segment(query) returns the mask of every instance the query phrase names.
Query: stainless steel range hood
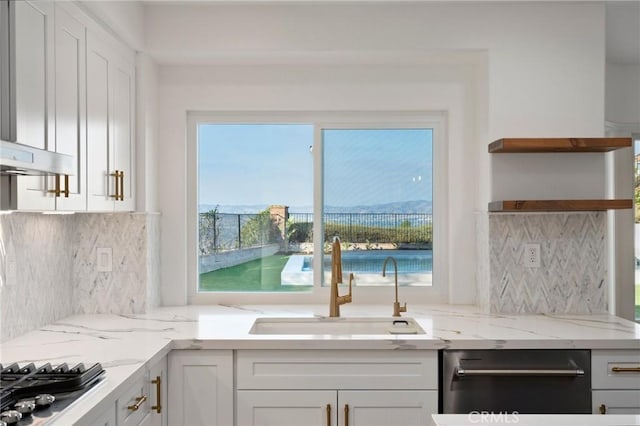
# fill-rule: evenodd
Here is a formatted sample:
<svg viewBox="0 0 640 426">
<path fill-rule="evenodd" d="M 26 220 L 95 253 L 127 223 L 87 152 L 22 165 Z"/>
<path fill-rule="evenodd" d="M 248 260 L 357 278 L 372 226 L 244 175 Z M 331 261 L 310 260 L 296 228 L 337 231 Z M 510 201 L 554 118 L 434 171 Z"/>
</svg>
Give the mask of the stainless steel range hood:
<svg viewBox="0 0 640 426">
<path fill-rule="evenodd" d="M 61 174 L 69 175 L 74 173 L 74 157 L 67 155 L 36 148 L 23 144 L 17 139 L 16 123 L 17 119 L 16 109 L 15 28 L 15 13 L 13 1 L 7 0 L 0 0 L 0 175 L 38 175 Z"/>
<path fill-rule="evenodd" d="M 51 174 L 72 175 L 74 172 L 74 157 L 67 155 L 48 151 L 4 140 L 0 140 L 0 174 L 5 175 L 47 175 Z"/>
</svg>

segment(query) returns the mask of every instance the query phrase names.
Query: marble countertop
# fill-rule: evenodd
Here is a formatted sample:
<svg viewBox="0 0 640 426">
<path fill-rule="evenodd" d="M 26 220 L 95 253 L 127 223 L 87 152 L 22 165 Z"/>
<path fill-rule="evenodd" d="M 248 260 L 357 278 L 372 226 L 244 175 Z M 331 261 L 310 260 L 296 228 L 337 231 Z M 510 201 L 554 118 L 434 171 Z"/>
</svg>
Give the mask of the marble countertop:
<svg viewBox="0 0 640 426">
<path fill-rule="evenodd" d="M 248 334 L 257 317 L 321 317 L 327 315 L 327 306 L 310 305 L 214 306 L 190 305 L 191 306 L 157 308 L 140 315 L 79 315 L 66 318 L 4 343 L 0 347 L 0 361 L 21 363 L 100 362 L 107 372 L 104 380 L 64 413 L 64 424 L 71 424 L 82 419 L 97 404 L 114 402 L 118 394 L 144 373 L 146 363 L 160 359 L 173 349 L 457 349 L 585 348 L 590 349 L 640 349 L 640 324 L 607 315 L 580 316 L 575 315 L 489 315 L 481 313 L 476 306 L 442 305 L 411 306 L 404 316 L 414 318 L 425 331 L 424 335 L 291 335 L 283 336 Z M 342 317 L 389 317 L 392 306 L 364 305 L 343 305 Z"/>
<path fill-rule="evenodd" d="M 432 415 L 432 421 L 431 426 L 469 426 L 493 424 L 493 425 L 504 424 L 515 424 L 521 426 L 627 426 L 640 425 L 640 415 L 558 415 L 539 415 L 527 414 L 497 416 L 493 420 L 487 415 L 476 414 L 472 415 L 460 414 L 440 414 L 436 415 Z"/>
</svg>

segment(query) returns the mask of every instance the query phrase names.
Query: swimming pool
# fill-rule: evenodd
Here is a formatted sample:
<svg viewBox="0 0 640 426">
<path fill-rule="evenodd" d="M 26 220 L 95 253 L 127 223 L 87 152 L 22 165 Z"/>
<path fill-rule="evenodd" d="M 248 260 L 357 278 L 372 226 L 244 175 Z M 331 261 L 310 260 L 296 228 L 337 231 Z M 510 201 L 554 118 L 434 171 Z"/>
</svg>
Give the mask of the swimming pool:
<svg viewBox="0 0 640 426">
<path fill-rule="evenodd" d="M 348 274 L 349 272 L 360 273 L 381 273 L 384 260 L 389 256 L 393 256 L 397 263 L 398 267 L 398 273 L 402 273 L 431 272 L 433 267 L 432 256 L 432 250 L 362 250 L 358 251 L 350 251 L 342 252 L 342 263 L 343 273 Z M 312 256 L 305 256 L 302 267 L 302 271 L 312 271 Z M 324 270 L 331 269 L 331 255 L 324 255 Z"/>
<path fill-rule="evenodd" d="M 432 250 L 359 250 L 355 251 L 342 251 L 342 259 L 343 279 L 347 278 L 349 273 L 354 273 L 356 277 L 356 283 L 362 285 L 388 285 L 388 279 L 382 278 L 382 267 L 385 259 L 390 256 L 397 260 L 398 268 L 398 281 L 400 285 L 431 285 L 432 280 L 433 258 Z M 311 285 L 313 280 L 313 272 L 312 255 L 292 255 L 281 273 L 281 280 L 283 284 L 292 285 Z M 331 266 L 331 255 L 325 255 L 323 260 L 324 266 L 324 280 L 325 284 L 330 282 Z M 393 265 L 387 264 L 387 275 L 394 273 Z"/>
</svg>

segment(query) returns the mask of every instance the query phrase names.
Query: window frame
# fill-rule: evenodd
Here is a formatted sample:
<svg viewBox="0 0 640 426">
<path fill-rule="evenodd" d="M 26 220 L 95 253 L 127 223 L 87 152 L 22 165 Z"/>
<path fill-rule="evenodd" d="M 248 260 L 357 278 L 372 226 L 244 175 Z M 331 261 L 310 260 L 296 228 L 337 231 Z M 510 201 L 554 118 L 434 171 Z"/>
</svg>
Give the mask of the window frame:
<svg viewBox="0 0 640 426">
<path fill-rule="evenodd" d="M 325 304 L 329 303 L 329 286 L 322 287 L 322 274 L 314 274 L 313 285 L 311 292 L 198 292 L 198 265 L 198 137 L 197 133 L 199 124 L 309 124 L 314 126 L 313 159 L 313 193 L 314 235 L 323 235 L 322 221 L 315 218 L 322 217 L 323 201 L 323 159 L 322 131 L 326 129 L 377 129 L 428 128 L 433 129 L 433 242 L 434 249 L 432 286 L 402 287 L 399 292 L 400 303 L 449 303 L 449 247 L 448 196 L 447 191 L 448 177 L 447 118 L 444 112 L 424 111 L 329 112 L 313 111 L 284 111 L 279 112 L 188 112 L 187 117 L 187 179 L 186 183 L 187 247 L 187 290 L 188 304 Z M 375 287 L 354 287 L 353 304 L 393 304 L 394 293 L 389 286 Z M 322 256 L 313 256 L 313 269 L 318 272 L 322 266 Z M 323 241 L 314 239 L 314 253 L 322 253 Z M 340 293 L 345 291 L 341 286 Z"/>
</svg>

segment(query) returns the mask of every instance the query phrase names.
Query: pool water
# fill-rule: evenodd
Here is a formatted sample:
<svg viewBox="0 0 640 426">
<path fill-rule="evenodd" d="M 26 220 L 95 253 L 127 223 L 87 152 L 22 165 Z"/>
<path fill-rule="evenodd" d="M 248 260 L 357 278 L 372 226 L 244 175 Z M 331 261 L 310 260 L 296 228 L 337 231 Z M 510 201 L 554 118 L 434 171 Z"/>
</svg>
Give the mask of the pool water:
<svg viewBox="0 0 640 426">
<path fill-rule="evenodd" d="M 431 250 L 363 250 L 359 251 L 342 251 L 342 265 L 343 273 L 374 273 L 381 274 L 384 261 L 388 256 L 392 256 L 397 261 L 398 267 L 398 273 L 425 273 L 432 272 L 433 266 L 433 258 Z M 304 256 L 301 271 L 305 272 L 312 271 L 313 269 L 311 256 Z M 324 269 L 331 271 L 331 255 L 324 255 Z M 387 265 L 387 273 L 393 273 L 393 265 L 391 261 Z"/>
</svg>

